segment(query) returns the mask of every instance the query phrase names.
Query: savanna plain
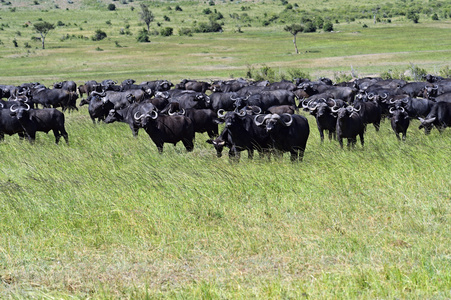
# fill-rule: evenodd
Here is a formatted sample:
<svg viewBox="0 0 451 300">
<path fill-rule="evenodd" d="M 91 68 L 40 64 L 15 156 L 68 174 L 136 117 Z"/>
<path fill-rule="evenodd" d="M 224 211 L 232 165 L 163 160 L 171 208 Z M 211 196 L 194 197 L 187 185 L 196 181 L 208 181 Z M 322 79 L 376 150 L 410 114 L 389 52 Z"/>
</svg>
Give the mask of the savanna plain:
<svg viewBox="0 0 451 300">
<path fill-rule="evenodd" d="M 135 139 L 125 123 L 93 124 L 85 106 L 65 114 L 69 143 L 56 145 L 52 134 L 38 133 L 35 145 L 8 135 L 0 144 L 0 298 L 7 299 L 344 299 L 451 299 L 451 132 L 449 128 L 440 134 L 435 128 L 429 136 L 419 129 L 419 120 L 412 120 L 404 143 L 397 140 L 387 119 L 378 133 L 369 125 L 365 137 L 365 146 L 341 150 L 337 141 L 320 141 L 314 118 L 301 110 L 309 122 L 311 131 L 303 162 L 291 163 L 287 153 L 281 160 L 248 159 L 244 152 L 239 162 L 231 162 L 226 155 L 218 159 L 205 134 L 197 134 L 194 151 L 187 153 L 182 145 L 165 145 L 162 155 L 142 129 Z M 38 81 L 47 85 L 64 80 L 75 80 L 79 85 L 88 80 L 112 79 L 118 81 L 130 78 L 140 81 L 167 79 L 175 83 L 185 78 L 205 80 L 245 77 L 257 73 L 272 80 L 289 79 L 297 74 L 307 75 L 313 80 L 325 75 L 335 82 L 368 76 L 389 76 L 413 79 L 419 69 L 435 75 L 449 74 L 451 55 L 451 7 L 447 1 L 373 1 L 365 5 L 343 0 L 295 2 L 291 1 L 219 1 L 215 2 L 121 1 L 49 1 L 1 0 L 0 8 L 0 84 L 15 84 Z M 315 21 L 320 17 L 333 24 L 333 30 L 297 34 L 299 54 L 295 54 L 292 35 L 284 29 L 287 24 Z M 136 40 L 146 26 L 140 19 L 141 3 L 146 4 L 154 15 L 147 44 Z M 224 17 L 217 20 L 223 32 L 197 33 L 194 29 L 201 23 L 213 22 L 208 16 L 220 12 Z M 33 30 L 33 23 L 46 21 L 56 25 L 45 37 L 45 49 L 33 38 L 40 35 Z M 99 29 L 108 36 L 95 42 L 92 38 Z M 173 29 L 173 35 L 155 34 L 167 26 Z M 419 16 L 417 24 L 407 17 L 412 10 Z M 178 34 L 187 28 L 193 30 L 192 34 Z"/>
</svg>

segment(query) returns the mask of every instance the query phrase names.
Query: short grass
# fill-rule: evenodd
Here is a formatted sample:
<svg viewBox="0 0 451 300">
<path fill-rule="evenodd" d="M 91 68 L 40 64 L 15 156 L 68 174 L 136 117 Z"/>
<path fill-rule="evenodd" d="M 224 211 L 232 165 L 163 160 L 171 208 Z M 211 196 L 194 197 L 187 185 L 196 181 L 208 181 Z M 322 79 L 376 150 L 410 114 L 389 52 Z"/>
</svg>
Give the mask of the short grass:
<svg viewBox="0 0 451 300">
<path fill-rule="evenodd" d="M 304 162 L 292 164 L 287 155 L 280 161 L 248 160 L 245 153 L 239 163 L 230 162 L 227 157 L 217 158 L 205 135 L 197 135 L 194 152 L 187 154 L 181 145 L 166 145 L 162 156 L 143 131 L 134 139 L 125 124 L 92 124 L 85 106 L 65 115 L 70 144 L 54 145 L 53 135 L 40 133 L 34 146 L 7 135 L 0 147 L 0 299 L 133 299 L 174 298 L 205 299 L 358 298 L 447 299 L 451 297 L 451 229 L 450 129 L 441 134 L 435 130 L 428 137 L 418 129 L 419 121 L 413 120 L 405 143 L 399 143 L 386 120 L 378 133 L 369 126 L 364 149 L 340 150 L 337 141 L 320 143 L 314 119 L 308 115 L 311 131 Z M 351 67 L 361 76 L 392 70 L 404 72 L 412 63 L 435 73 L 450 62 L 449 21 L 423 21 L 415 25 L 402 20 L 362 28 L 363 21 L 335 24 L 336 32 L 298 35 L 299 55 L 295 55 L 290 35 L 283 31 L 283 25 L 242 27 L 243 33 L 233 33 L 233 25 L 220 34 L 196 34 L 192 37 L 152 37 L 149 44 L 138 44 L 134 37 L 142 27 L 135 11 L 117 2 L 120 10 L 108 13 L 100 1 L 76 1 L 79 10 L 55 10 L 48 7 L 28 8 L 20 6 L 13 12 L 1 5 L 1 23 L 10 25 L 0 32 L 0 83 L 16 84 L 37 81 L 47 84 L 66 79 L 78 81 L 133 78 L 139 81 L 166 78 L 175 82 L 183 78 L 207 79 L 245 76 L 248 66 L 269 66 L 281 73 L 296 67 L 317 76 L 350 71 Z M 47 37 L 45 51 L 29 38 L 35 35 L 25 23 L 40 19 L 71 24 L 54 30 Z M 171 16 L 174 27 L 189 25 L 199 15 L 199 3 L 181 2 L 183 18 Z M 60 41 L 66 34 L 89 37 L 99 28 L 106 30 L 108 39 L 98 42 L 76 38 Z M 250 2 L 249 14 L 275 11 L 279 6 L 269 1 L 265 3 Z M 240 12 L 240 4 L 213 7 L 221 11 Z M 166 3 L 151 6 L 161 22 Z M 133 36 L 118 34 L 129 23 Z M 23 48 L 27 41 L 32 48 Z M 19 47 L 12 45 L 15 37 Z M 317 5 L 332 5 L 325 1 Z"/>
<path fill-rule="evenodd" d="M 135 38 L 144 25 L 140 20 L 138 2 L 132 2 L 126 5 L 117 4 L 119 8 L 115 11 L 109 11 L 105 8 L 94 9 L 87 6 L 83 9 L 45 9 L 33 6 L 29 8 L 19 7 L 13 12 L 5 6 L 1 6 L 2 18 L 0 54 L 1 83 L 15 84 L 29 80 L 48 84 L 65 79 L 76 80 L 80 83 L 91 79 L 102 80 L 108 78 L 119 80 L 131 78 L 141 81 L 165 78 L 176 81 L 186 78 L 206 80 L 220 78 L 245 77 L 248 66 L 269 66 L 283 73 L 290 69 L 300 69 L 316 78 L 322 76 L 332 77 L 337 72 L 355 73 L 360 76 L 375 75 L 394 69 L 399 73 L 405 72 L 412 63 L 434 74 L 450 64 L 451 56 L 449 34 L 451 23 L 448 18 L 433 22 L 425 15 L 417 25 L 400 17 L 394 19 L 389 23 L 372 24 L 372 20 L 361 19 L 351 22 L 340 20 L 332 33 L 318 32 L 298 35 L 297 41 L 301 54 L 295 55 L 291 35 L 283 30 L 285 24 L 275 23 L 265 27 L 261 25 L 264 13 L 268 16 L 279 13 L 284 9 L 278 2 L 239 4 L 220 4 L 213 6 L 190 2 L 180 2 L 183 11 L 175 11 L 176 4 L 151 3 L 150 9 L 155 13 L 155 20 L 151 25 L 152 31 L 167 27 L 174 27 L 174 37 L 150 36 L 151 43 L 138 43 Z M 181 27 L 194 27 L 195 22 L 206 22 L 209 17 L 201 12 L 206 8 L 215 9 L 224 15 L 224 33 L 195 34 L 191 37 L 177 35 Z M 43 20 L 56 24 L 61 21 L 65 26 L 58 26 L 47 35 L 45 50 L 40 49 L 41 43 L 30 39 L 40 35 L 32 31 L 32 23 Z M 252 17 L 250 24 L 243 24 L 229 16 L 234 13 L 243 14 L 241 7 L 249 5 L 250 9 L 243 11 Z M 90 39 L 98 28 L 104 31 L 109 35 L 105 40 L 95 42 Z M 120 34 L 121 30 L 129 31 L 131 35 Z M 163 21 L 164 16 L 170 17 L 171 21 Z M 242 33 L 237 33 L 237 26 L 241 26 Z M 18 46 L 14 48 L 14 39 Z M 364 23 L 370 27 L 363 28 Z"/>
</svg>

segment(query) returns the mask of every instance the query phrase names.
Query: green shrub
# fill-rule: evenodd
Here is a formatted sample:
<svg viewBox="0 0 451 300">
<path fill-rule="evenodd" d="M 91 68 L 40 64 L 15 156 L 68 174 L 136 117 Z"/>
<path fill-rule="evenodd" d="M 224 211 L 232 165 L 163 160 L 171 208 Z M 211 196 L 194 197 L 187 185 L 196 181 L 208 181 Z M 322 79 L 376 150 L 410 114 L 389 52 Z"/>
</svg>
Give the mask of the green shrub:
<svg viewBox="0 0 451 300">
<path fill-rule="evenodd" d="M 447 78 L 451 78 L 451 68 L 448 66 L 446 66 L 439 71 L 440 76 Z"/>
<path fill-rule="evenodd" d="M 115 4 L 111 3 L 109 5 L 108 3 L 107 9 L 111 11 L 117 10 L 116 9 L 116 8 Z"/>
<path fill-rule="evenodd" d="M 310 74 L 305 72 L 300 69 L 290 69 L 287 71 L 291 79 L 292 80 L 297 78 L 301 78 L 306 79 L 304 78 L 310 79 L 312 79 L 311 78 Z"/>
<path fill-rule="evenodd" d="M 193 34 L 192 35 L 192 30 L 189 28 L 180 28 L 179 31 L 179 35 L 182 36 L 192 36 Z"/>
<path fill-rule="evenodd" d="M 314 22 L 307 22 L 304 27 L 304 31 L 302 32 L 307 33 L 316 32 L 316 26 L 312 23 Z"/>
<path fill-rule="evenodd" d="M 173 28 L 169 27 L 164 27 L 166 28 L 162 28 L 160 32 L 160 35 L 163 36 L 169 36 L 173 35 Z"/>
<path fill-rule="evenodd" d="M 410 63 L 410 65 L 409 69 L 412 74 L 414 80 L 421 80 L 427 75 L 427 71 L 425 69 L 421 68 L 418 66 L 412 63 Z"/>
<path fill-rule="evenodd" d="M 194 32 L 200 33 L 215 32 L 222 32 L 222 27 L 219 23 L 215 22 L 210 22 L 208 23 L 204 22 L 200 22 L 194 30 Z"/>
<path fill-rule="evenodd" d="M 102 40 L 107 37 L 107 34 L 103 31 L 101 29 L 97 29 L 95 33 L 91 38 L 93 41 L 98 41 Z"/>
<path fill-rule="evenodd" d="M 407 19 L 409 19 L 413 21 L 414 23 L 418 23 L 419 21 L 419 15 L 412 10 L 410 10 L 407 14 Z"/>
<path fill-rule="evenodd" d="M 325 23 L 323 27 L 323 30 L 327 32 L 330 32 L 334 30 L 333 28 L 333 24 L 332 23 L 328 21 L 328 22 Z"/>
<path fill-rule="evenodd" d="M 138 33 L 137 40 L 139 42 L 146 42 L 146 43 L 150 42 L 149 35 L 148 31 L 144 28 Z"/>
</svg>

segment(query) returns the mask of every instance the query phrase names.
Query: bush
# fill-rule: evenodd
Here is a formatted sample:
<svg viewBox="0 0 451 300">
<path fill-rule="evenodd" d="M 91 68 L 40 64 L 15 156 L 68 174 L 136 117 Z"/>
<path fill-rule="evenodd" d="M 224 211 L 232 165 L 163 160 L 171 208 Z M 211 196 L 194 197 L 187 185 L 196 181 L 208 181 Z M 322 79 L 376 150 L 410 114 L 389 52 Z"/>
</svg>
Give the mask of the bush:
<svg viewBox="0 0 451 300">
<path fill-rule="evenodd" d="M 162 28 L 160 32 L 160 35 L 163 36 L 169 36 L 173 35 L 173 28 L 169 27 L 164 27 L 166 28 Z"/>
<path fill-rule="evenodd" d="M 139 42 L 146 42 L 146 43 L 150 42 L 149 35 L 146 29 L 144 28 L 138 33 L 137 40 Z"/>
<path fill-rule="evenodd" d="M 194 32 L 200 33 L 215 32 L 222 32 L 222 27 L 219 23 L 215 22 L 211 22 L 207 23 L 204 22 L 200 22 L 196 28 L 195 27 Z"/>
<path fill-rule="evenodd" d="M 305 33 L 316 32 L 316 26 L 312 23 L 314 22 L 307 22 L 304 27 L 304 31 L 303 32 Z"/>
<path fill-rule="evenodd" d="M 451 68 L 448 66 L 446 66 L 439 71 L 440 76 L 444 77 L 445 78 L 451 78 Z"/>
<path fill-rule="evenodd" d="M 407 13 L 407 19 L 409 19 L 413 21 L 414 23 L 418 23 L 419 21 L 419 15 L 412 10 Z"/>
<path fill-rule="evenodd" d="M 115 4 L 111 3 L 107 6 L 108 11 L 109 10 L 112 11 L 116 10 L 116 8 Z"/>
<path fill-rule="evenodd" d="M 424 69 L 419 67 L 412 63 L 410 63 L 410 65 L 409 69 L 411 72 L 414 79 L 415 80 L 421 80 L 427 75 L 427 71 Z"/>
<path fill-rule="evenodd" d="M 95 33 L 91 38 L 93 41 L 98 41 L 102 40 L 107 37 L 107 34 L 103 31 L 101 29 L 97 29 Z"/>
<path fill-rule="evenodd" d="M 182 36 L 192 36 L 192 30 L 189 28 L 180 28 L 179 31 L 179 35 Z"/>
<path fill-rule="evenodd" d="M 333 31 L 333 25 L 332 23 L 328 21 L 329 22 L 326 22 L 323 26 L 323 30 L 327 32 L 329 32 Z"/>
<path fill-rule="evenodd" d="M 439 20 L 439 18 L 437 14 L 435 12 L 432 16 L 432 20 L 436 20 L 435 21 Z"/>
<path fill-rule="evenodd" d="M 181 7 L 178 5 L 176 5 L 175 8 L 176 11 L 183 11 Z"/>
<path fill-rule="evenodd" d="M 299 69 L 290 69 L 289 68 L 288 73 L 291 79 L 301 78 L 303 79 L 308 78 L 306 79 L 311 79 L 311 78 L 310 74 Z"/>
</svg>

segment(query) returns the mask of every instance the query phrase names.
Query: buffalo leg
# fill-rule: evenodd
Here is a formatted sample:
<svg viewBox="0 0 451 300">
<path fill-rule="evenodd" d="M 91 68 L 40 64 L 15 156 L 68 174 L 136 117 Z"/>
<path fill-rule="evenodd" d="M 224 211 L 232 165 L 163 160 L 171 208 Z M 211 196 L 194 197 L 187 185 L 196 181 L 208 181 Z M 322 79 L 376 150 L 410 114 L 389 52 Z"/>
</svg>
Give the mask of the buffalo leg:
<svg viewBox="0 0 451 300">
<path fill-rule="evenodd" d="M 373 123 L 373 127 L 374 126 L 376 131 L 378 132 L 380 128 L 380 122 L 376 122 L 378 123 Z"/>
<path fill-rule="evenodd" d="M 194 145 L 193 140 L 191 139 L 183 139 L 182 142 L 184 145 L 187 151 L 189 152 L 193 151 Z"/>
<path fill-rule="evenodd" d="M 297 160 L 299 155 L 298 156 L 298 151 L 296 150 L 291 150 L 290 153 L 291 153 L 291 157 L 290 158 L 291 162 L 293 162 Z"/>
<path fill-rule="evenodd" d="M 322 129 L 319 130 L 321 142 L 322 144 L 324 140 L 324 130 Z M 329 140 L 330 138 L 330 132 L 329 134 Z"/>
</svg>

